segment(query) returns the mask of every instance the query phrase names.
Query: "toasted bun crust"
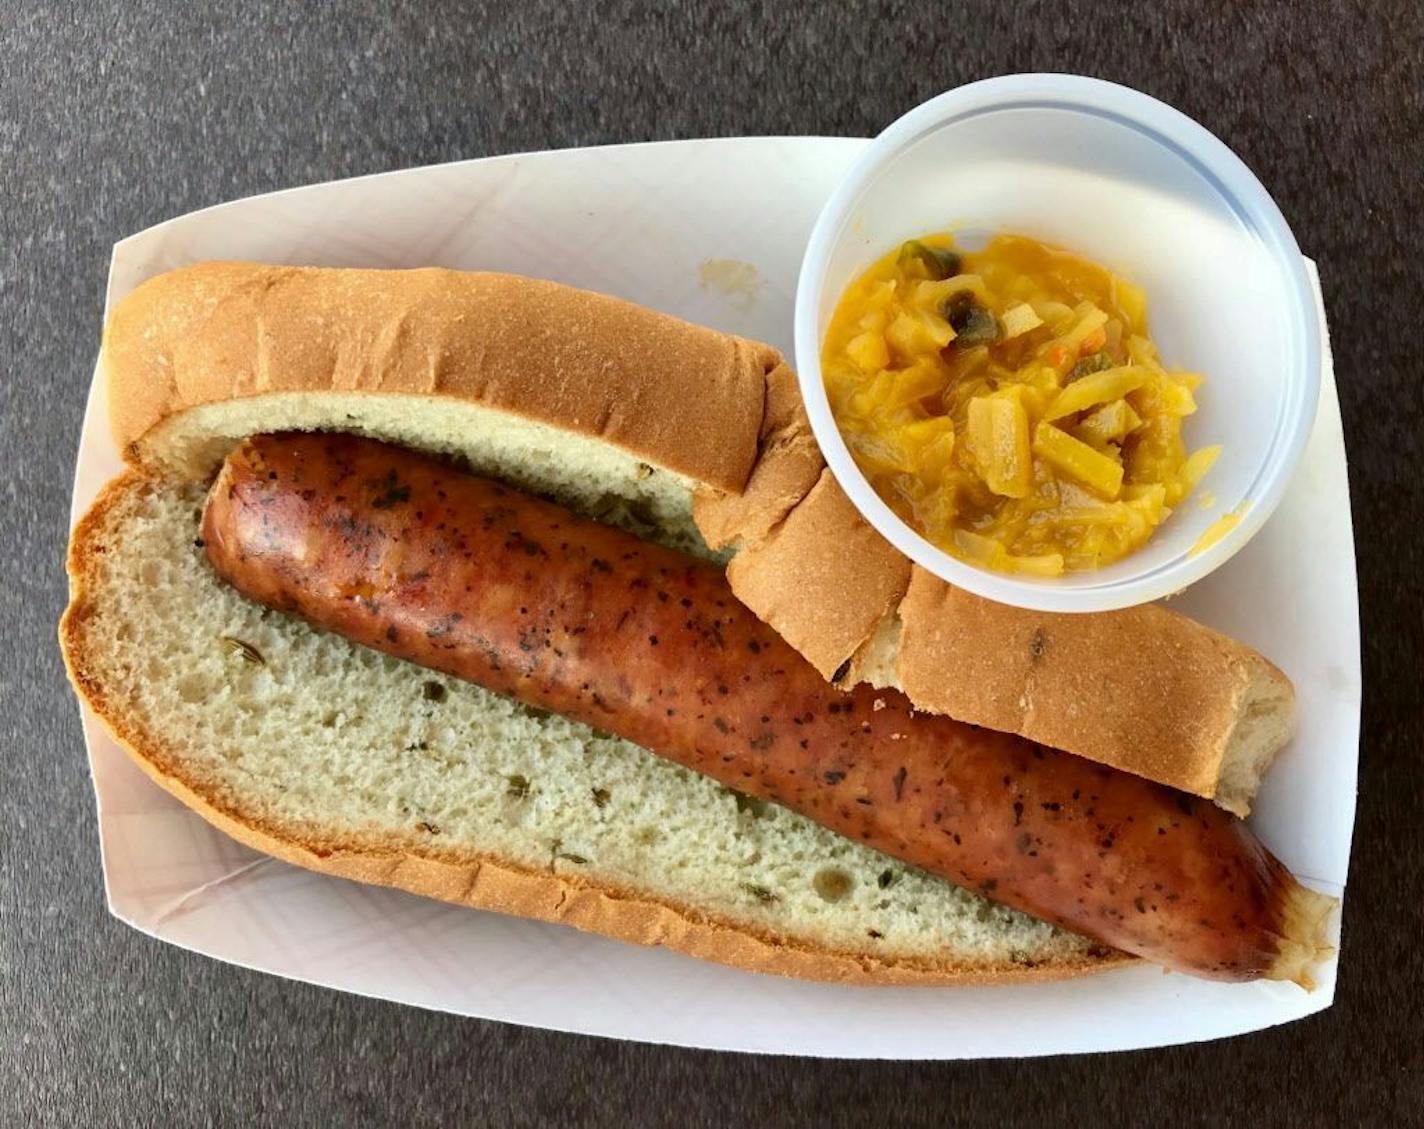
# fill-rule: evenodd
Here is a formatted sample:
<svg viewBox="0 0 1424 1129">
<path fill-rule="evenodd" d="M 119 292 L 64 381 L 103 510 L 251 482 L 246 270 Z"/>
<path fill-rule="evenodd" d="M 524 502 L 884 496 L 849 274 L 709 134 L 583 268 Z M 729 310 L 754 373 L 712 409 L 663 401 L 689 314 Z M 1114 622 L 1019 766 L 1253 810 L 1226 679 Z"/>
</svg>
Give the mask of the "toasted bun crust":
<svg viewBox="0 0 1424 1129">
<path fill-rule="evenodd" d="M 1289 705 L 1291 684 L 1279 670 L 1247 647 L 1161 606 L 1152 604 L 1095 615 L 1052 614 L 1007 607 L 964 593 L 916 567 L 900 611 L 902 626 L 897 670 L 901 684 L 916 704 L 991 728 L 1016 732 L 1040 743 L 1066 749 L 1202 796 L 1216 796 L 1231 735 L 1247 711 L 1254 686 L 1264 682 Z"/>
<path fill-rule="evenodd" d="M 130 493 L 147 488 L 140 475 L 132 471 L 107 486 L 72 534 L 68 562 L 72 598 L 58 629 L 68 674 L 80 697 L 133 760 L 155 782 L 224 833 L 259 851 L 313 871 L 395 888 L 465 906 L 560 923 L 627 942 L 660 947 L 754 972 L 845 983 L 918 986 L 1036 981 L 1082 975 L 1134 962 L 1125 954 L 1098 949 L 1071 955 L 1045 957 L 1035 964 L 976 963 L 962 959 L 877 958 L 869 954 L 818 947 L 700 909 L 693 888 L 682 901 L 656 898 L 607 884 L 523 867 L 495 854 L 430 846 L 398 835 L 337 826 L 320 835 L 294 835 L 289 826 L 267 823 L 243 808 L 242 797 L 214 792 L 186 767 L 184 758 L 164 733 L 152 730 L 128 702 L 107 693 L 98 651 L 104 645 L 91 628 L 102 594 L 100 557 L 112 548 L 114 527 Z"/>
<path fill-rule="evenodd" d="M 117 306 L 106 330 L 103 353 L 111 389 L 111 424 L 119 448 L 131 462 L 156 463 L 146 439 L 161 422 L 198 405 L 278 392 L 370 392 L 433 396 L 468 402 L 613 443 L 649 462 L 726 491 L 742 491 L 757 455 L 766 376 L 781 360 L 772 348 L 713 331 L 607 296 L 518 276 L 431 269 L 393 271 L 270 266 L 243 262 L 206 262 L 148 279 Z"/>
<path fill-rule="evenodd" d="M 729 493 L 704 484 L 695 494 L 692 513 L 704 539 L 713 550 L 736 544 L 753 545 L 763 541 L 810 492 L 826 469 L 803 406 L 795 373 L 783 362 L 767 373 L 764 416 L 759 437 L 758 455 L 743 491 Z"/>
<path fill-rule="evenodd" d="M 862 520 L 828 470 L 823 470 L 808 493 L 765 538 L 742 549 L 728 565 L 728 580 L 736 596 L 787 639 L 829 680 L 886 617 L 892 614 L 906 591 L 911 564 Z"/>
</svg>

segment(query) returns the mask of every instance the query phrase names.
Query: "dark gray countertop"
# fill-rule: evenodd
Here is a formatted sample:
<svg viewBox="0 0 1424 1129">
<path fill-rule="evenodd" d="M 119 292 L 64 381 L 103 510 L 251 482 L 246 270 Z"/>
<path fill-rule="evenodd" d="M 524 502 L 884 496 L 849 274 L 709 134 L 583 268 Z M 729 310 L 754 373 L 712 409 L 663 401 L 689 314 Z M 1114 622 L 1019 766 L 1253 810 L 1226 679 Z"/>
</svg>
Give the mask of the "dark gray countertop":
<svg viewBox="0 0 1424 1129">
<path fill-rule="evenodd" d="M 1380 1124 L 1424 1121 L 1424 932 L 1421 668 L 1424 664 L 1421 405 L 1419 216 L 1424 215 L 1424 10 L 1413 0 L 1298 5 L 1041 3 L 758 5 L 351 3 L 92 1 L 82 5 L 37 0 L 0 11 L 0 443 L 5 468 L 0 523 L 4 621 L 0 855 L 0 1121 L 6 1124 L 623 1123 L 638 1124 L 1136 1122 Z M 1027 1063 L 867 1064 L 733 1056 L 616 1043 L 452 1018 L 280 981 L 184 953 L 125 928 L 106 915 L 79 723 L 53 638 L 66 590 L 61 566 L 72 461 L 95 348 L 109 245 L 164 217 L 236 196 L 341 176 L 511 151 L 645 139 L 771 133 L 871 134 L 918 100 L 970 79 L 1031 69 L 1078 71 L 1128 83 L 1180 107 L 1233 146 L 1275 195 L 1306 252 L 1318 260 L 1332 324 L 1351 475 L 1363 618 L 1365 706 L 1360 802 L 1338 999 L 1332 1010 L 1288 1027 L 1206 1046 Z"/>
</svg>

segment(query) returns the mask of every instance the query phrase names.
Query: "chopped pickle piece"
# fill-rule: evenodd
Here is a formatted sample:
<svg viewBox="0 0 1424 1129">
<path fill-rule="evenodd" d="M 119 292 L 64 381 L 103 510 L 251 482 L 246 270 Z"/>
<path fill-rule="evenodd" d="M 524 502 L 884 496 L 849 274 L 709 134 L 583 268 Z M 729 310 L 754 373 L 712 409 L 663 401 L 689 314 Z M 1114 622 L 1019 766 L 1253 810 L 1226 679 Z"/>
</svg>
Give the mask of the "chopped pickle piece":
<svg viewBox="0 0 1424 1129">
<path fill-rule="evenodd" d="M 1153 527 L 1163 521 L 1170 511 L 1166 501 L 1166 488 L 1160 484 L 1132 485 L 1124 488 L 1122 496 L 1125 504 L 1145 516 Z"/>
<path fill-rule="evenodd" d="M 1114 359 L 1105 347 L 1082 358 L 1074 364 L 1068 375 L 1068 381 L 1075 381 L 1092 374 L 1108 370 L 1116 367 Z"/>
<path fill-rule="evenodd" d="M 955 531 L 955 543 L 967 559 L 999 571 L 1045 576 L 1057 576 L 1063 573 L 1063 556 L 1057 552 L 1030 556 L 1018 556 L 1008 553 L 999 541 L 961 529 Z"/>
<path fill-rule="evenodd" d="M 1126 348 L 1131 362 L 1145 366 L 1155 372 L 1161 373 L 1165 371 L 1161 365 L 1156 350 L 1151 341 L 1143 337 L 1134 335 L 1128 339 Z"/>
<path fill-rule="evenodd" d="M 1000 329 L 996 318 L 984 307 L 972 304 L 962 319 L 950 322 L 963 346 L 991 345 L 1000 338 Z"/>
<path fill-rule="evenodd" d="M 1180 418 L 1196 412 L 1197 406 L 1191 390 L 1184 384 L 1169 378 L 1162 381 L 1161 396 L 1167 411 Z"/>
<path fill-rule="evenodd" d="M 933 246 L 919 240 L 909 240 L 902 245 L 899 252 L 897 263 L 908 271 L 917 269 L 923 271 L 925 276 L 931 279 L 941 279 L 958 274 L 960 270 L 961 256 L 952 249 Z"/>
<path fill-rule="evenodd" d="M 1075 437 L 1096 447 L 1102 447 L 1110 443 L 1120 442 L 1131 432 L 1141 424 L 1141 419 L 1125 399 L 1115 399 L 1083 418 L 1074 430 Z"/>
<path fill-rule="evenodd" d="M 1071 330 L 1061 337 L 1057 343 L 1067 349 L 1075 356 L 1082 350 L 1085 342 L 1090 336 L 1103 328 L 1109 319 L 1109 315 L 1089 302 L 1083 302 L 1074 311 L 1078 320 Z M 1086 350 L 1092 352 L 1091 347 Z"/>
<path fill-rule="evenodd" d="M 1028 417 L 1020 397 L 1001 393 L 971 399 L 968 409 L 968 432 L 979 474 L 994 494 L 1015 498 L 1025 498 L 1033 487 Z"/>
<path fill-rule="evenodd" d="M 1056 420 L 1110 401 L 1120 399 L 1146 384 L 1150 375 L 1146 370 L 1133 367 L 1119 367 L 1087 376 L 1073 382 L 1054 398 L 1045 414 L 1044 419 Z"/>
<path fill-rule="evenodd" d="M 948 321 L 931 313 L 913 312 L 902 314 L 894 319 L 885 332 L 885 337 L 893 348 L 908 362 L 913 362 L 918 356 L 947 346 L 956 335 Z"/>
<path fill-rule="evenodd" d="M 1046 299 L 1038 299 L 1031 303 L 1035 311 L 1043 320 L 1046 325 L 1056 334 L 1064 333 L 1072 323 L 1073 315 L 1072 307 L 1062 302 Z"/>
<path fill-rule="evenodd" d="M 1147 300 L 1145 290 L 1119 276 L 1113 275 L 1111 281 L 1112 302 L 1123 314 L 1125 323 L 1137 334 L 1146 334 L 1146 316 Z"/>
<path fill-rule="evenodd" d="M 896 432 L 897 445 L 905 455 L 905 468 L 912 471 L 918 466 L 923 467 L 929 476 L 939 476 L 950 468 L 954 449 L 955 434 L 953 421 L 945 417 L 934 417 L 901 425 Z"/>
<path fill-rule="evenodd" d="M 1028 303 L 1021 302 L 1004 311 L 1000 319 L 1004 340 L 1011 340 L 1043 325 L 1044 321 Z"/>
<path fill-rule="evenodd" d="M 914 284 L 911 292 L 914 304 L 923 309 L 943 311 L 957 295 L 963 292 L 984 303 L 992 299 L 992 295 L 981 276 L 972 272 L 953 276 L 937 282 L 921 282 Z"/>
<path fill-rule="evenodd" d="M 943 378 L 937 367 L 926 363 L 918 363 L 911 367 L 894 372 L 884 374 L 892 383 L 892 391 L 881 396 L 883 407 L 892 410 L 904 408 L 942 390 Z"/>
<path fill-rule="evenodd" d="M 1025 575 L 1048 576 L 1103 567 L 1139 549 L 1201 483 L 1219 452 L 1214 446 L 1190 454 L 1183 438 L 1183 420 L 1196 411 L 1200 375 L 1165 368 L 1148 333 L 1146 297 L 1140 288 L 1094 263 L 1030 239 L 999 235 L 978 251 L 959 251 L 947 234 L 930 234 L 892 251 L 848 286 L 833 315 L 823 346 L 823 376 L 832 409 L 857 465 L 890 508 L 937 546 L 981 567 Z"/>
<path fill-rule="evenodd" d="M 1121 490 L 1124 468 L 1117 460 L 1098 451 L 1047 422 L 1040 422 L 1035 430 L 1032 448 L 1033 452 L 1061 472 L 1109 499 L 1115 499 Z"/>
<path fill-rule="evenodd" d="M 846 346 L 846 353 L 862 371 L 872 374 L 883 370 L 889 362 L 889 350 L 885 338 L 880 334 L 867 331 L 853 338 Z"/>
</svg>

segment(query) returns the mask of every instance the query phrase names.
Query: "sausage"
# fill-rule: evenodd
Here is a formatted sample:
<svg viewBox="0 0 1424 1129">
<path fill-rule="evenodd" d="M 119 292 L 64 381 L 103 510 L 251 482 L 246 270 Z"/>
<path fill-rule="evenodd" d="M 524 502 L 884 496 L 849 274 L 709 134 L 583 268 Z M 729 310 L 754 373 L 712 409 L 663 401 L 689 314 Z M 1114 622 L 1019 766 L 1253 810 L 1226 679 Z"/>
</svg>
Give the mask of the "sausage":
<svg viewBox="0 0 1424 1129">
<path fill-rule="evenodd" d="M 732 596 L 721 569 L 414 452 L 347 434 L 257 436 L 231 454 L 209 494 L 201 526 L 207 555 L 218 573 L 250 598 L 376 649 L 607 730 L 743 792 L 784 805 L 846 836 L 1023 911 L 1178 970 L 1223 980 L 1302 975 L 1300 954 L 1317 922 L 1302 919 L 1311 898 L 1239 820 L 1208 803 L 1131 775 L 1011 736 L 916 712 L 902 694 L 862 686 L 846 693 L 827 683 L 800 655 Z"/>
</svg>

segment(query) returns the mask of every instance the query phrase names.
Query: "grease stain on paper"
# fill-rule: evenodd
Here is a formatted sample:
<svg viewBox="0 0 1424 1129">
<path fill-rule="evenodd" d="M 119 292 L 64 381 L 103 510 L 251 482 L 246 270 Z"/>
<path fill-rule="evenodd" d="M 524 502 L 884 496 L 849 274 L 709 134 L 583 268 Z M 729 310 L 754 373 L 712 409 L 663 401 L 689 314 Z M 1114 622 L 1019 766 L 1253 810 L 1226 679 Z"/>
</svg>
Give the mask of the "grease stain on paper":
<svg viewBox="0 0 1424 1129">
<path fill-rule="evenodd" d="M 749 312 L 756 304 L 764 283 L 755 266 L 742 260 L 709 258 L 701 261 L 698 270 L 701 289 L 713 290 L 727 297 L 732 307 L 740 312 Z"/>
</svg>

